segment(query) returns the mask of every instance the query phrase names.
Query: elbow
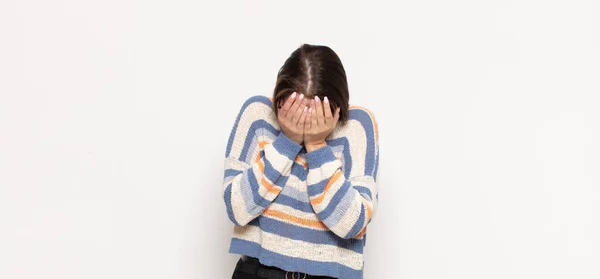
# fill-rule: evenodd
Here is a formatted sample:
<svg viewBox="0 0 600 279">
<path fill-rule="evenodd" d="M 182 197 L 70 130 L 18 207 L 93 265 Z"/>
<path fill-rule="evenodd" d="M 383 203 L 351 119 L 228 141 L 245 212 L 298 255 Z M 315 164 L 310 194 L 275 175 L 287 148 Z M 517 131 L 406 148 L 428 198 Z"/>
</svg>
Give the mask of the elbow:
<svg viewBox="0 0 600 279">
<path fill-rule="evenodd" d="M 251 215 L 246 212 L 245 208 L 234 201 L 226 193 L 224 201 L 225 203 L 227 214 L 231 222 L 235 225 L 240 226 L 244 226 L 251 222 L 255 217 Z"/>
<path fill-rule="evenodd" d="M 236 218 L 235 209 L 233 204 L 232 203 L 231 194 L 231 190 L 232 184 L 228 184 L 225 189 L 223 193 L 223 199 L 225 204 L 228 217 L 233 224 L 236 225 L 241 225 L 241 223 Z"/>
<path fill-rule="evenodd" d="M 230 201 L 227 200 L 225 201 L 227 213 L 228 217 L 233 224 L 236 225 L 241 225 L 241 223 L 235 217 L 234 209 L 233 208 Z"/>
<path fill-rule="evenodd" d="M 365 221 L 361 219 L 360 223 L 361 225 L 356 226 L 351 228 L 351 229 L 347 234 L 342 237 L 344 239 L 362 239 L 362 238 L 366 231 L 367 224 L 363 222 Z"/>
<path fill-rule="evenodd" d="M 237 210 L 244 210 L 242 209 L 236 209 L 231 203 L 226 201 L 227 213 L 230 220 L 234 225 L 240 226 L 244 226 L 254 219 L 249 217 L 251 216 L 246 216 L 246 218 L 240 217 L 241 216 L 245 216 L 245 210 L 244 212 L 240 212 Z"/>
<path fill-rule="evenodd" d="M 332 231 L 342 239 L 361 239 L 366 231 L 366 228 L 368 223 L 366 218 L 367 218 L 365 211 L 362 209 L 360 214 L 355 221 L 346 223 L 349 225 L 339 227 L 337 228 L 333 228 Z"/>
<path fill-rule="evenodd" d="M 252 220 L 239 220 L 235 218 L 234 214 L 229 214 L 229 218 L 232 223 L 237 226 L 245 226 Z"/>
</svg>

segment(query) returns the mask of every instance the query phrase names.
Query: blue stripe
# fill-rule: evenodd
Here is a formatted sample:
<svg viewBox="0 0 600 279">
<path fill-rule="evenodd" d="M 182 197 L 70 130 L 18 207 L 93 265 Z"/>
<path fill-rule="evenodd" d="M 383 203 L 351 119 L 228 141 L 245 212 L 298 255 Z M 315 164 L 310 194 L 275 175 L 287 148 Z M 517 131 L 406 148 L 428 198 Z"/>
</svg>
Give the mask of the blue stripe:
<svg viewBox="0 0 600 279">
<path fill-rule="evenodd" d="M 235 219 L 231 202 L 231 191 L 232 183 L 228 184 L 224 192 L 224 200 L 226 205 L 227 213 L 229 218 L 235 225 L 239 225 L 239 223 Z"/>
<path fill-rule="evenodd" d="M 294 161 L 299 152 L 302 148 L 302 146 L 293 141 L 289 138 L 282 132 L 280 132 L 276 139 L 273 141 L 272 145 L 278 153 L 284 155 L 290 160 Z"/>
<path fill-rule="evenodd" d="M 274 168 L 270 161 L 263 156 L 264 168 L 264 175 L 268 180 L 277 185 L 277 183 L 281 176 L 282 176 L 280 172 Z"/>
<path fill-rule="evenodd" d="M 347 211 L 352 205 L 355 201 L 356 196 L 356 192 L 353 190 L 348 190 L 342 198 L 340 202 L 331 210 L 333 211 L 329 217 L 323 221 L 328 227 L 332 227 L 338 224 L 339 221 L 346 217 Z"/>
<path fill-rule="evenodd" d="M 246 176 L 247 180 L 249 183 L 249 189 L 252 194 L 252 199 L 256 205 L 265 208 L 269 205 L 271 201 L 269 201 L 263 198 L 259 193 L 259 187 L 258 182 L 254 173 L 251 168 L 246 171 Z"/>
<path fill-rule="evenodd" d="M 364 175 L 372 176 L 375 165 L 375 144 L 376 146 L 374 131 L 374 124 L 368 112 L 362 109 L 353 109 L 349 111 L 349 120 L 356 120 L 361 123 L 365 131 L 367 139 L 366 148 L 367 148 L 366 152 L 365 165 Z"/>
<path fill-rule="evenodd" d="M 304 167 L 304 166 L 298 163 L 294 163 L 294 164 L 291 169 L 291 175 L 293 175 L 297 177 L 300 181 L 305 181 L 308 173 Z"/>
<path fill-rule="evenodd" d="M 306 153 L 306 158 L 309 166 L 309 170 L 318 169 L 323 165 L 330 162 L 337 160 L 333 152 L 333 149 L 329 146 L 325 146 L 312 152 Z"/>
<path fill-rule="evenodd" d="M 317 196 L 323 193 L 326 185 L 328 183 L 330 179 L 330 177 L 328 178 L 326 178 L 314 184 L 312 184 L 307 187 L 309 196 L 312 197 Z"/>
<path fill-rule="evenodd" d="M 226 169 L 224 173 L 224 178 L 235 176 L 236 176 L 244 171 L 233 169 Z"/>
<path fill-rule="evenodd" d="M 226 149 L 226 157 L 229 157 L 234 139 L 235 137 L 235 132 L 237 129 L 241 117 L 245 111 L 248 106 L 254 103 L 262 103 L 270 107 L 272 106 L 272 103 L 270 99 L 264 96 L 253 96 L 246 100 L 242 106 L 239 112 L 234 125 L 231 131 Z"/>
<path fill-rule="evenodd" d="M 352 162 L 353 160 L 351 155 L 348 141 L 346 137 L 342 137 L 342 138 L 333 139 L 329 140 L 326 140 L 327 144 L 333 148 L 340 146 L 342 150 L 344 167 L 344 173 L 345 173 L 349 174 L 351 170 L 352 166 Z"/>
<path fill-rule="evenodd" d="M 283 205 L 288 206 L 300 211 L 308 213 L 314 213 L 314 211 L 310 203 L 301 201 L 287 195 L 282 191 L 273 202 L 274 203 Z"/>
<path fill-rule="evenodd" d="M 359 234 L 363 227 L 365 215 L 365 211 L 364 204 L 361 203 L 361 212 L 357 220 L 352 228 L 349 232 L 345 237 L 346 238 L 348 238 L 356 236 L 358 234 Z"/>
<path fill-rule="evenodd" d="M 366 187 L 362 186 L 358 186 L 354 185 L 353 187 L 361 194 L 368 196 L 369 200 L 373 200 L 372 199 L 371 191 Z"/>
<path fill-rule="evenodd" d="M 338 236 L 334 233 L 330 231 L 317 230 L 298 226 L 266 217 L 264 216 L 260 216 L 255 220 L 259 221 L 251 224 L 259 226 L 261 230 L 291 239 L 304 241 L 309 243 L 330 245 L 349 250 L 362 254 L 363 250 L 363 244 L 361 240 L 357 239 L 344 239 Z"/>
<path fill-rule="evenodd" d="M 324 220 L 326 220 L 334 211 L 337 207 L 343 206 L 348 207 L 348 204 L 342 204 L 340 203 L 345 195 L 351 190 L 351 186 L 349 182 L 348 181 L 344 181 L 340 188 L 333 196 L 325 209 L 318 213 L 319 219 Z M 328 224 L 328 225 L 332 226 L 335 224 Z M 345 209 L 342 213 L 342 214 L 345 213 Z"/>
<path fill-rule="evenodd" d="M 266 121 L 261 119 L 255 121 L 250 125 L 249 130 L 245 139 L 244 146 L 239 157 L 239 161 L 250 162 L 247 157 L 249 156 L 249 149 L 252 145 L 252 143 L 255 139 L 257 135 L 256 134 L 256 130 L 263 129 L 276 135 L 280 132 L 272 126 Z M 251 160 L 254 158 L 249 158 Z"/>
<path fill-rule="evenodd" d="M 376 182 L 377 180 L 377 176 L 379 164 L 379 149 L 377 149 L 376 159 L 375 164 L 375 168 L 373 173 L 373 177 Z"/>
<path fill-rule="evenodd" d="M 294 187 L 290 186 L 291 187 L 283 187 L 282 191 L 281 191 L 280 195 L 285 195 L 292 198 L 305 203 L 309 204 L 309 198 L 307 192 L 296 189 Z"/>
<path fill-rule="evenodd" d="M 292 271 L 301 272 L 317 276 L 328 276 L 337 278 L 352 279 L 363 279 L 363 274 L 362 270 L 355 270 L 341 264 L 333 262 L 319 262 L 306 259 L 291 257 L 287 256 L 264 249 L 259 244 L 241 239 L 233 238 L 231 239 L 230 253 L 245 255 L 258 258 L 262 264 L 270 266 L 275 266 L 287 271 Z"/>
</svg>

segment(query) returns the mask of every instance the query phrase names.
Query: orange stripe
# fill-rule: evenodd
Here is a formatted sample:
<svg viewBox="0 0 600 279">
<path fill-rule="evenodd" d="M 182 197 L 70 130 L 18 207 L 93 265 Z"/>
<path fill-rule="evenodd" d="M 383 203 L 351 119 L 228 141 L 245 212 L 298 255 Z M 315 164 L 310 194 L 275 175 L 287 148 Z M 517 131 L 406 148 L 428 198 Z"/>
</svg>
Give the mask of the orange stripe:
<svg viewBox="0 0 600 279">
<path fill-rule="evenodd" d="M 342 173 L 341 171 L 337 171 L 329 180 L 326 185 L 322 194 L 318 197 L 310 200 L 311 203 L 314 204 L 318 204 L 322 202 L 324 198 L 326 193 L 328 190 L 333 184 L 341 175 Z"/>
<path fill-rule="evenodd" d="M 362 200 L 363 200 L 363 204 L 364 204 L 367 210 L 366 221 L 370 220 L 370 219 L 372 215 L 372 209 L 369 205 L 367 201 L 364 197 L 361 196 Z"/>
<path fill-rule="evenodd" d="M 366 232 L 367 228 L 366 226 L 356 237 L 357 238 L 362 238 Z"/>
<path fill-rule="evenodd" d="M 371 112 L 371 111 L 364 107 L 355 105 L 353 105 L 349 106 L 350 109 L 355 108 L 362 109 L 366 111 L 369 115 L 370 116 L 374 126 L 375 137 L 377 142 L 378 142 L 379 135 L 378 132 L 378 125 L 375 120 L 374 116 Z"/>
<path fill-rule="evenodd" d="M 267 141 L 259 141 L 259 143 L 258 143 L 260 148 L 263 149 L 264 149 L 264 146 L 270 143 Z"/>
<path fill-rule="evenodd" d="M 308 164 L 305 160 L 304 162 L 300 156 L 298 156 L 295 158 L 295 162 L 299 163 L 304 166 L 305 169 L 308 168 Z"/>
<path fill-rule="evenodd" d="M 268 209 L 267 209 L 262 213 L 265 215 L 276 217 L 296 224 L 301 224 L 301 225 L 324 229 L 326 226 L 321 221 L 309 220 L 290 215 L 286 213 L 280 211 Z"/>
<path fill-rule="evenodd" d="M 360 196 L 363 201 L 363 203 L 367 209 L 366 218 L 365 223 L 368 224 L 373 212 L 367 201 L 364 197 Z M 367 227 L 365 226 L 362 230 L 357 236 L 356 238 L 362 238 L 363 236 L 366 232 Z"/>
<path fill-rule="evenodd" d="M 258 154 L 256 159 L 256 163 L 258 164 L 261 174 L 262 174 L 261 183 L 267 190 L 267 191 L 272 193 L 276 195 L 278 195 L 281 190 L 282 189 L 277 188 L 267 180 L 264 176 L 264 164 L 263 164 L 261 159 L 260 154 Z"/>
</svg>

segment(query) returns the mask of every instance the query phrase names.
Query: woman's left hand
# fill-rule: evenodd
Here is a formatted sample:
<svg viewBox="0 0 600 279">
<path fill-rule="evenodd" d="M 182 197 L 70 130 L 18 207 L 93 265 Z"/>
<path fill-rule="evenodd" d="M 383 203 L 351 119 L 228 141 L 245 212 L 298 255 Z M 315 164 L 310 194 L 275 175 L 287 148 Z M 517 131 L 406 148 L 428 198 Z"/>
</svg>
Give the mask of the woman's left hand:
<svg viewBox="0 0 600 279">
<path fill-rule="evenodd" d="M 308 152 L 310 152 L 326 145 L 325 139 L 333 130 L 336 126 L 339 119 L 340 108 L 336 108 L 335 114 L 332 113 L 328 99 L 326 96 L 322 102 L 317 95 L 310 103 L 310 112 L 306 118 L 304 130 L 304 145 Z"/>
</svg>

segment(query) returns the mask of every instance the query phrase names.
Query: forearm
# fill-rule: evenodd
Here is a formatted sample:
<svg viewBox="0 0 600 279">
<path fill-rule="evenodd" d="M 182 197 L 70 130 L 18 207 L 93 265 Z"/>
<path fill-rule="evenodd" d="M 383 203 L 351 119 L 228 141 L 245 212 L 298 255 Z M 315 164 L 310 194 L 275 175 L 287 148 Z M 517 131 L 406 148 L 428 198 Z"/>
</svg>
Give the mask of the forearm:
<svg viewBox="0 0 600 279">
<path fill-rule="evenodd" d="M 241 162 L 235 158 L 227 158 L 224 185 L 224 198 L 229 216 L 232 222 L 238 225 L 244 225 L 261 214 L 264 210 L 277 196 L 286 182 L 295 158 L 302 146 L 295 143 L 281 133 L 279 137 L 272 143 L 264 145 L 264 150 L 257 152 L 256 158 L 250 158 L 252 163 Z"/>
<path fill-rule="evenodd" d="M 310 201 L 313 208 L 321 221 L 332 231 L 337 235 L 343 238 L 363 237 L 362 236 L 373 212 L 374 181 L 371 177 L 365 176 L 351 179 L 347 179 L 341 169 L 342 165 L 341 161 L 335 156 L 331 147 L 327 146 L 322 146 L 307 154 L 307 159 L 309 166 L 309 170 L 307 178 Z"/>
</svg>

